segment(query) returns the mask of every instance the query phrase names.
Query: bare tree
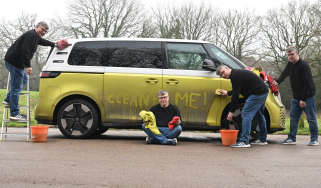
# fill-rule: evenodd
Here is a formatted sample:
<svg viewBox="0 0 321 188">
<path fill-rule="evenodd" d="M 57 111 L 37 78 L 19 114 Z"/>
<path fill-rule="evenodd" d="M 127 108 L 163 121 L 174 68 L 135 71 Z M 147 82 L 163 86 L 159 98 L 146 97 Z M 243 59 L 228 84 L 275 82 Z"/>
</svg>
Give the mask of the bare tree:
<svg viewBox="0 0 321 188">
<path fill-rule="evenodd" d="M 320 27 L 320 17 L 318 18 L 313 12 L 313 5 L 307 1 L 302 3 L 298 3 L 294 1 L 288 3 L 286 7 L 279 9 L 270 10 L 266 16 L 265 15 L 264 21 L 261 26 L 262 36 L 261 40 L 262 42 L 263 49 L 265 49 L 262 54 L 264 55 L 266 60 L 275 66 L 279 72 L 283 69 L 284 64 L 287 60 L 284 53 L 286 47 L 290 45 L 295 45 L 303 57 L 305 55 L 304 49 L 309 46 L 316 35 L 318 30 Z"/>
<path fill-rule="evenodd" d="M 211 36 L 211 28 L 212 12 L 213 12 L 211 7 L 207 7 L 203 4 L 199 6 L 192 4 L 187 5 L 176 8 L 175 7 L 164 9 L 159 9 L 154 13 L 156 17 L 156 23 L 159 33 L 160 38 L 176 38 L 194 40 L 209 40 Z"/>
<path fill-rule="evenodd" d="M 137 37 L 142 38 L 154 38 L 158 36 L 157 33 L 157 28 L 153 22 L 154 21 L 150 18 L 148 18 L 144 20 L 142 26 L 141 24 L 141 29 L 139 35 L 138 33 Z"/>
<path fill-rule="evenodd" d="M 177 38 L 181 39 L 182 38 L 180 29 L 180 25 L 178 17 L 177 12 L 174 11 L 173 8 L 170 8 L 166 9 L 156 9 L 158 10 L 154 13 L 156 18 L 156 22 L 155 24 L 157 28 L 159 34 L 158 34 L 160 38 Z"/>
<path fill-rule="evenodd" d="M 215 30 L 213 30 L 213 36 L 215 36 L 218 45 L 233 55 L 237 58 L 241 60 L 246 57 L 252 56 L 257 54 L 256 51 L 257 45 L 255 45 L 257 37 L 259 30 L 260 17 L 254 15 L 246 11 L 240 12 L 236 10 L 230 10 L 220 13 L 219 17 L 215 21 L 216 23 Z"/>
<path fill-rule="evenodd" d="M 68 19 L 70 20 L 69 27 L 69 31 L 77 38 L 94 37 L 113 37 L 130 36 L 137 35 L 141 29 L 140 26 L 142 22 L 142 17 L 139 8 L 139 4 L 132 0 L 75 0 L 74 3 L 69 6 L 69 12 Z"/>
</svg>

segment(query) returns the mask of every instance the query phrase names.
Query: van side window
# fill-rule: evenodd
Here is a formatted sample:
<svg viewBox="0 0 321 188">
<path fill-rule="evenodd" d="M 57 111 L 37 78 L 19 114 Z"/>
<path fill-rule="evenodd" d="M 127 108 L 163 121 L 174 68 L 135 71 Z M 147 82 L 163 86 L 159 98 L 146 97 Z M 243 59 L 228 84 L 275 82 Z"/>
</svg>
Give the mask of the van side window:
<svg viewBox="0 0 321 188">
<path fill-rule="evenodd" d="M 174 69 L 195 70 L 203 70 L 202 68 L 202 64 L 204 60 L 207 56 L 207 54 L 205 50 L 201 44 L 197 44 L 177 43 L 168 43 L 167 46 L 167 51 L 169 64 L 169 68 Z"/>
<path fill-rule="evenodd" d="M 163 67 L 161 51 L 161 42 L 131 41 L 93 41 L 89 42 L 80 42 L 75 45 L 72 51 L 68 60 L 68 63 L 72 65 L 97 66 L 122 67 L 152 68 L 161 68 Z"/>
<path fill-rule="evenodd" d="M 206 44 L 207 49 L 208 49 L 210 54 L 213 58 L 217 60 L 221 63 L 228 66 L 229 67 L 233 69 L 244 69 L 245 67 L 241 62 L 234 57 L 212 44 Z"/>
</svg>

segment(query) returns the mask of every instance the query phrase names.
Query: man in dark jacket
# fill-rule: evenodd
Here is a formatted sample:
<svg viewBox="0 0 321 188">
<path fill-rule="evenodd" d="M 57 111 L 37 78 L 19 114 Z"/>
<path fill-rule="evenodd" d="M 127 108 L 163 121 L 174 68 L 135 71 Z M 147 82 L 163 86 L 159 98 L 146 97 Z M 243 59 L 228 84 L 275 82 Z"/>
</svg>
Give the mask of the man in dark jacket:
<svg viewBox="0 0 321 188">
<path fill-rule="evenodd" d="M 313 146 L 319 145 L 318 138 L 318 127 L 316 117 L 315 92 L 315 88 L 314 83 L 312 78 L 312 74 L 308 63 L 301 59 L 296 48 L 291 46 L 286 50 L 289 61 L 287 65 L 277 81 L 279 84 L 288 76 L 290 76 L 290 82 L 293 94 L 293 98 L 291 102 L 290 117 L 290 132 L 287 139 L 285 139 L 282 144 L 296 144 L 296 137 L 298 126 L 298 122 L 303 111 L 305 111 L 309 125 L 310 133 L 310 141 L 308 145 Z"/>
<path fill-rule="evenodd" d="M 10 120 L 26 120 L 25 116 L 21 115 L 19 111 L 18 103 L 19 99 L 19 93 L 22 89 L 24 84 L 27 80 L 27 75 L 30 75 L 32 72 L 32 68 L 30 62 L 37 48 L 37 45 L 48 46 L 54 47 L 55 43 L 49 41 L 42 38 L 47 32 L 49 28 L 45 22 L 39 22 L 34 29 L 26 32 L 19 37 L 10 47 L 7 51 L 5 58 L 5 64 L 10 74 L 10 90 L 7 95 L 5 100 L 2 103 L 6 105 L 10 105 Z"/>
<path fill-rule="evenodd" d="M 181 116 L 179 110 L 176 106 L 169 103 L 169 95 L 167 91 L 162 90 L 158 94 L 158 98 L 159 104 L 155 105 L 156 106 L 151 107 L 150 111 L 154 114 L 156 121 L 156 125 L 160 133 L 161 134 L 156 134 L 151 131 L 145 127 L 145 124 L 142 125 L 142 128 L 148 136 L 147 135 L 146 142 L 147 144 L 158 143 L 168 145 L 176 145 L 177 143 L 177 139 L 181 132 L 182 132 L 181 121 Z M 171 129 L 169 128 L 169 124 L 173 119 L 174 117 L 178 117 L 178 121 L 176 122 L 176 126 Z"/>
<path fill-rule="evenodd" d="M 259 139 L 251 143 L 253 144 L 266 145 L 267 134 L 266 121 L 264 116 L 264 112 L 265 104 L 268 94 L 268 88 L 261 78 L 254 73 L 248 70 L 241 70 L 231 69 L 224 65 L 218 67 L 216 72 L 219 76 L 226 79 L 230 79 L 232 84 L 232 91 L 227 91 L 222 89 L 218 91 L 223 95 L 232 95 L 231 106 L 230 111 L 228 114 L 227 120 L 232 121 L 233 114 L 236 109 L 239 108 L 239 96 L 240 94 L 244 96 L 246 100 L 244 106 L 242 110 L 242 130 L 240 138 L 237 143 L 232 145 L 232 147 L 250 147 L 249 140 L 251 129 L 253 117 L 258 113 L 258 121 L 260 130 Z"/>
</svg>

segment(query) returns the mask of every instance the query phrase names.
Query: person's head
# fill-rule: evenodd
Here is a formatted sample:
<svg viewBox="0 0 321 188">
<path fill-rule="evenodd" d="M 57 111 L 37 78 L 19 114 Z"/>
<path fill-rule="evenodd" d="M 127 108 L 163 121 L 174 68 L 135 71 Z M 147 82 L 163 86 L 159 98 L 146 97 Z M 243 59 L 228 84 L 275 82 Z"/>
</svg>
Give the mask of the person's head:
<svg viewBox="0 0 321 188">
<path fill-rule="evenodd" d="M 38 36 L 42 37 L 48 32 L 49 28 L 47 23 L 43 21 L 41 21 L 36 25 L 35 30 L 38 35 Z"/>
<path fill-rule="evenodd" d="M 217 68 L 216 73 L 216 74 L 223 78 L 227 79 L 230 78 L 231 73 L 231 69 L 228 67 L 224 65 L 221 65 Z"/>
<path fill-rule="evenodd" d="M 161 90 L 158 94 L 158 100 L 161 107 L 164 108 L 168 107 L 169 103 L 169 95 L 167 91 Z"/>
<path fill-rule="evenodd" d="M 296 47 L 292 46 L 289 46 L 286 50 L 286 51 L 288 58 L 289 62 L 294 63 L 298 62 L 299 60 L 299 55 L 297 50 Z"/>
</svg>

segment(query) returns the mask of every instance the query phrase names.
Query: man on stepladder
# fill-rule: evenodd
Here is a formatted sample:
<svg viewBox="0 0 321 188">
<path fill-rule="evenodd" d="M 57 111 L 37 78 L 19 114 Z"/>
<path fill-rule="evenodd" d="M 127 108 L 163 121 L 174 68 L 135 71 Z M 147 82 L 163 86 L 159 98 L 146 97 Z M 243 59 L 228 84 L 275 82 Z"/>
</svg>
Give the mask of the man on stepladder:
<svg viewBox="0 0 321 188">
<path fill-rule="evenodd" d="M 8 92 L 3 104 L 10 106 L 10 120 L 18 121 L 19 120 L 26 120 L 26 117 L 24 115 L 20 114 L 18 105 L 19 99 L 19 93 L 22 89 L 27 80 L 27 75 L 30 75 L 32 72 L 32 68 L 30 62 L 37 48 L 37 45 L 48 46 L 54 47 L 56 44 L 50 41 L 46 40 L 42 38 L 48 31 L 49 28 L 46 22 L 41 21 L 36 25 L 35 29 L 26 32 L 19 37 L 9 48 L 5 56 L 5 64 L 10 74 L 10 91 Z M 57 42 L 57 48 L 62 49 L 69 45 L 65 43 Z"/>
</svg>

